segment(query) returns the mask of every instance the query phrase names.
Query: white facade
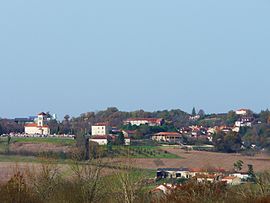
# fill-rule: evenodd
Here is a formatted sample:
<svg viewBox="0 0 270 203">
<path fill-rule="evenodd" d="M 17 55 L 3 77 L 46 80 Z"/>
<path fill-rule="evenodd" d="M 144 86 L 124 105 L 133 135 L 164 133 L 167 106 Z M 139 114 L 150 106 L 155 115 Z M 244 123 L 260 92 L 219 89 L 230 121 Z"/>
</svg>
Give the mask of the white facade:
<svg viewBox="0 0 270 203">
<path fill-rule="evenodd" d="M 248 118 L 243 118 L 241 119 L 236 121 L 235 124 L 236 127 L 252 127 L 252 119 Z"/>
<path fill-rule="evenodd" d="M 130 138 L 125 138 L 125 145 L 128 146 L 129 146 L 131 142 Z"/>
<path fill-rule="evenodd" d="M 92 138 L 88 139 L 93 142 L 99 143 L 97 144 L 100 145 L 107 145 L 108 144 L 108 140 L 104 138 L 99 138 L 101 139 L 95 138 L 90 139 Z"/>
<path fill-rule="evenodd" d="M 235 174 L 230 174 L 230 176 L 232 176 L 240 178 L 242 180 L 246 180 L 251 177 L 247 174 L 237 173 L 233 173 Z"/>
<path fill-rule="evenodd" d="M 227 183 L 225 184 L 232 185 L 240 185 L 241 183 L 241 179 L 238 177 L 234 176 L 231 176 L 227 177 L 222 178 L 222 180 L 220 181 L 225 182 Z"/>
<path fill-rule="evenodd" d="M 236 110 L 235 113 L 238 115 L 243 115 L 241 116 L 247 115 L 247 114 L 249 110 L 247 109 L 238 109 L 240 110 Z"/>
<path fill-rule="evenodd" d="M 92 133 L 90 133 L 94 136 L 95 135 L 108 135 L 110 133 L 111 127 L 106 124 L 95 124 L 97 125 L 93 125 L 91 129 L 92 131 Z"/>
<path fill-rule="evenodd" d="M 25 133 L 29 135 L 33 135 L 37 134 L 42 135 L 50 135 L 50 131 L 49 127 L 40 127 L 36 126 L 32 125 L 34 126 L 25 126 Z"/>
<path fill-rule="evenodd" d="M 129 125 L 134 125 L 138 126 L 142 125 L 146 125 L 146 124 L 150 126 L 161 126 L 163 121 L 163 119 L 159 118 L 131 118 L 124 121 L 125 126 L 126 125 L 131 124 Z"/>
<path fill-rule="evenodd" d="M 152 136 L 152 140 L 160 142 L 177 142 L 181 141 L 182 137 L 182 135 L 176 132 L 159 132 L 161 133 L 157 133 Z"/>
</svg>

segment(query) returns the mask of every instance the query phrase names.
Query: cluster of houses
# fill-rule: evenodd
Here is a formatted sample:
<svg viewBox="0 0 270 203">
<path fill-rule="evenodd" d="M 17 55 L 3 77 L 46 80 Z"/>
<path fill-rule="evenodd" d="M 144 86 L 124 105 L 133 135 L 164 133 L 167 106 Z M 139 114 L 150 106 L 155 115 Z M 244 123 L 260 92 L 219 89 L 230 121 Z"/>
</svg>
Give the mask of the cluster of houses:
<svg viewBox="0 0 270 203">
<path fill-rule="evenodd" d="M 181 128 L 178 132 L 163 132 L 157 133 L 152 136 L 152 140 L 154 140 L 160 142 L 177 143 L 181 143 L 183 135 L 190 137 L 197 138 L 202 138 L 207 140 L 212 143 L 212 138 L 215 133 L 221 131 L 225 133 L 232 132 L 239 132 L 241 127 L 251 127 L 255 124 L 260 123 L 260 121 L 255 119 L 252 115 L 251 111 L 248 109 L 240 109 L 235 111 L 235 113 L 238 117 L 238 118 L 235 122 L 234 126 L 220 126 L 210 127 L 200 126 L 194 125 L 196 126 L 190 126 Z M 199 118 L 200 117 L 194 117 L 194 116 L 190 119 L 195 120 Z"/>
<path fill-rule="evenodd" d="M 218 182 L 222 182 L 228 185 L 238 185 L 242 183 L 247 181 L 249 179 L 249 175 L 246 173 L 240 173 L 233 172 L 233 173 L 225 171 L 224 169 L 212 169 L 208 170 L 191 168 L 159 168 L 158 170 L 157 168 L 157 173 L 156 177 L 158 180 L 163 179 L 192 179 L 197 181 L 198 182 L 212 182 L 210 183 Z"/>
<path fill-rule="evenodd" d="M 233 186 L 242 184 L 248 182 L 250 178 L 250 176 L 248 173 L 234 172 L 225 171 L 224 169 L 211 169 L 205 170 L 207 169 L 185 168 L 159 168 L 158 170 L 157 168 L 156 180 L 164 180 L 165 183 L 166 181 L 165 180 L 176 180 L 180 179 L 185 180 L 193 180 L 197 182 L 198 183 L 207 183 L 205 182 L 214 183 L 224 183 L 222 184 Z M 158 194 L 162 193 L 167 195 L 180 188 L 181 188 L 181 184 L 177 184 L 166 183 L 159 185 L 152 190 L 151 191 L 152 194 Z"/>
<path fill-rule="evenodd" d="M 240 127 L 250 127 L 257 121 L 250 115 L 250 110 L 246 109 L 240 109 L 235 112 L 239 119 L 235 123 L 234 127 L 222 126 L 218 126 L 211 128 L 210 127 L 196 126 L 183 127 L 176 132 L 161 132 L 151 135 L 151 139 L 158 142 L 177 143 L 181 143 L 182 141 L 183 135 L 196 138 L 203 138 L 208 139 L 211 143 L 212 139 L 212 135 L 218 131 L 222 131 L 226 133 L 232 131 L 239 132 Z M 106 122 L 101 123 L 97 123 L 91 127 L 92 131 L 91 135 L 90 140 L 96 142 L 101 145 L 107 145 L 110 141 L 114 141 L 116 138 L 118 134 L 114 132 L 123 132 L 125 139 L 125 144 L 128 145 L 130 144 L 130 138 L 136 134 L 136 131 L 125 130 L 120 130 L 111 126 Z M 50 131 L 48 124 L 49 118 L 47 114 L 41 111 L 36 117 L 32 117 L 26 120 L 18 119 L 17 118 L 17 122 L 25 122 L 25 135 L 30 136 L 51 136 Z M 165 120 L 161 118 L 130 118 L 123 121 L 124 125 L 138 126 L 142 125 L 155 126 L 162 126 L 165 122 Z"/>
</svg>

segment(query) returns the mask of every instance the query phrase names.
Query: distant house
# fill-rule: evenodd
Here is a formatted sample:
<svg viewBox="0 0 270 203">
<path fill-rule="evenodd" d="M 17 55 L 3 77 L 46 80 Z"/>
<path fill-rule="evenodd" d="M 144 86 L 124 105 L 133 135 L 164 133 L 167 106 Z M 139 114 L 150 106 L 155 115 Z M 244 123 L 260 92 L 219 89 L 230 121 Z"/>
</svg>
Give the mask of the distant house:
<svg viewBox="0 0 270 203">
<path fill-rule="evenodd" d="M 131 145 L 131 139 L 127 137 L 125 137 L 125 145 L 127 146 Z"/>
<path fill-rule="evenodd" d="M 130 118 L 124 121 L 124 125 L 134 125 L 138 126 L 142 125 L 146 125 L 146 124 L 150 126 L 160 126 L 164 123 L 164 119 L 160 118 Z"/>
<path fill-rule="evenodd" d="M 237 177 L 244 181 L 247 181 L 250 177 L 251 176 L 247 173 L 235 173 L 228 175 L 231 176 Z"/>
<path fill-rule="evenodd" d="M 116 137 L 112 135 L 94 135 L 96 136 L 91 136 L 89 140 L 90 141 L 98 143 L 98 145 L 106 145 L 110 142 L 108 141 L 115 141 Z M 123 144 L 127 146 L 131 144 L 131 142 L 130 138 L 125 138 L 125 143 Z"/>
<path fill-rule="evenodd" d="M 35 122 L 36 117 L 30 117 L 28 118 L 15 118 L 14 121 L 15 122 L 19 124 L 23 124 L 24 125 L 28 123 L 32 123 Z"/>
<path fill-rule="evenodd" d="M 252 127 L 252 123 L 254 122 L 254 118 L 252 117 L 244 117 L 239 119 L 235 122 L 235 126 L 238 127 Z"/>
<path fill-rule="evenodd" d="M 126 138 L 128 137 L 132 137 L 136 135 L 136 130 L 133 131 L 129 130 L 123 130 L 122 132 Z"/>
<path fill-rule="evenodd" d="M 244 116 L 248 114 L 249 111 L 250 113 L 250 110 L 248 109 L 238 109 L 240 110 L 236 110 L 235 112 L 237 115 Z"/>
<path fill-rule="evenodd" d="M 157 169 L 157 179 L 162 179 L 171 178 L 175 179 L 182 178 L 188 179 L 193 178 L 198 179 L 196 180 L 200 182 L 210 179 L 213 179 L 209 181 L 219 180 L 221 176 L 225 173 L 225 170 L 221 169 L 213 169 L 209 171 L 201 169 L 191 168 L 161 168 Z"/>
<path fill-rule="evenodd" d="M 92 129 L 92 133 L 91 133 L 93 136 L 98 135 L 108 135 L 110 133 L 111 129 L 110 125 L 106 122 L 101 122 L 103 123 L 96 123 L 96 124 L 92 126 L 91 131 Z"/>
<path fill-rule="evenodd" d="M 222 132 L 227 133 L 231 132 L 233 130 L 229 127 L 223 127 L 221 130 Z"/>
<path fill-rule="evenodd" d="M 157 179 L 175 178 L 186 178 L 186 179 L 190 178 L 189 169 L 187 168 L 160 168 L 158 169 L 157 170 Z"/>
<path fill-rule="evenodd" d="M 235 176 L 225 176 L 227 177 L 223 177 L 221 181 L 227 184 L 228 185 L 240 185 L 241 183 L 241 179 L 239 177 Z"/>
<path fill-rule="evenodd" d="M 25 128 L 25 133 L 31 136 L 36 135 L 50 135 L 50 129 L 48 125 L 47 124 L 47 115 L 43 112 L 39 114 L 38 113 L 38 117 L 36 122 L 34 123 L 29 123 L 24 126 Z"/>
<path fill-rule="evenodd" d="M 170 184 L 162 184 L 164 185 L 160 185 L 156 187 L 152 190 L 151 191 L 150 190 L 151 194 L 156 194 L 160 193 L 168 195 L 168 194 L 172 194 L 170 193 L 177 188 L 177 186 Z"/>
<path fill-rule="evenodd" d="M 199 182 L 209 182 L 213 183 L 221 180 L 221 176 L 220 175 L 212 174 L 205 174 L 207 175 L 203 174 L 200 174 L 196 176 L 195 177 L 198 183 Z"/>
<path fill-rule="evenodd" d="M 197 121 L 196 120 L 200 119 L 201 116 L 200 115 L 196 115 L 195 116 L 191 116 L 190 115 L 189 120 Z"/>
<path fill-rule="evenodd" d="M 113 139 L 108 135 L 98 135 L 90 137 L 89 141 L 95 142 L 99 145 L 107 145 L 110 139 Z"/>
<path fill-rule="evenodd" d="M 170 142 L 177 143 L 181 141 L 182 139 L 182 135 L 180 133 L 176 132 L 159 132 L 161 133 L 157 133 L 152 136 L 152 140 L 160 142 Z"/>
</svg>

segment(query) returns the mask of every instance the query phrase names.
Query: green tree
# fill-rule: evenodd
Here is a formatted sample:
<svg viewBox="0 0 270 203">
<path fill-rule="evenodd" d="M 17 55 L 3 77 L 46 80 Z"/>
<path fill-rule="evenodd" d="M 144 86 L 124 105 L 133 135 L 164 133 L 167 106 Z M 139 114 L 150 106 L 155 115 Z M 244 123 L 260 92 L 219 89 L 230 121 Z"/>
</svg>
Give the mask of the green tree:
<svg viewBox="0 0 270 203">
<path fill-rule="evenodd" d="M 230 153 L 239 151 L 241 147 L 242 143 L 241 138 L 238 133 L 233 132 L 225 133 L 221 131 L 213 135 L 213 143 L 217 150 L 220 151 Z"/>
<path fill-rule="evenodd" d="M 75 138 L 76 140 L 76 146 L 78 151 L 76 155 L 77 156 L 76 159 L 79 160 L 89 160 L 90 156 L 89 147 L 90 149 L 89 142 L 89 136 L 84 134 L 85 133 L 78 133 Z"/>
<path fill-rule="evenodd" d="M 259 115 L 259 119 L 260 119 L 262 123 L 267 123 L 268 119 L 270 116 L 270 112 L 267 108 L 265 111 L 261 111 Z"/>
<path fill-rule="evenodd" d="M 234 163 L 234 168 L 236 172 L 238 172 L 242 170 L 243 164 L 244 162 L 241 160 L 239 160 Z"/>
<path fill-rule="evenodd" d="M 198 112 L 198 114 L 202 119 L 205 115 L 205 111 L 202 109 L 201 108 Z"/>
<path fill-rule="evenodd" d="M 121 133 L 123 132 L 119 133 L 117 137 L 115 142 L 116 142 L 117 145 L 124 145 L 125 143 L 125 138 L 123 133 Z"/>
<path fill-rule="evenodd" d="M 236 111 L 230 111 L 227 113 L 226 120 L 226 124 L 230 126 L 233 126 L 236 121 L 237 121 L 238 117 L 235 112 Z"/>
</svg>

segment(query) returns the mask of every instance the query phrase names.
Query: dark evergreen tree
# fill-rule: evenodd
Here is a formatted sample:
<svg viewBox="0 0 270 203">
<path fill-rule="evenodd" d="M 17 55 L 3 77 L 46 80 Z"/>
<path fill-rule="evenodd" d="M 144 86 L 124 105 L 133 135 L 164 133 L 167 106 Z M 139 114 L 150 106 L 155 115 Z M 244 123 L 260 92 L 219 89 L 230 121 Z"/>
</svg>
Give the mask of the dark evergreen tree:
<svg viewBox="0 0 270 203">
<path fill-rule="evenodd" d="M 196 116 L 197 114 L 196 115 L 196 111 L 195 107 L 193 107 L 192 111 L 191 115 L 192 113 L 192 116 Z"/>
<path fill-rule="evenodd" d="M 249 179 L 248 180 L 252 182 L 256 182 L 256 176 L 254 172 L 253 165 L 252 164 L 248 164 L 248 171 Z"/>
<path fill-rule="evenodd" d="M 117 145 L 124 145 L 125 144 L 125 140 L 124 135 L 121 131 L 121 133 L 119 133 L 117 137 L 115 142 L 116 142 Z"/>
</svg>

